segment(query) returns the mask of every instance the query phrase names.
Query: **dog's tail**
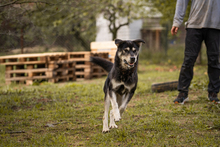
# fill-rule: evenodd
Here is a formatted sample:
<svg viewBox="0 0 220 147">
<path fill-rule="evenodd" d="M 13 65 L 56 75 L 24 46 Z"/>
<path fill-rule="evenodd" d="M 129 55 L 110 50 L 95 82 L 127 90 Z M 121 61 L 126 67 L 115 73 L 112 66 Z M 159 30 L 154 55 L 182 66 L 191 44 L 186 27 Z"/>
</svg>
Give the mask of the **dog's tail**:
<svg viewBox="0 0 220 147">
<path fill-rule="evenodd" d="M 90 62 L 92 62 L 100 66 L 109 73 L 111 70 L 113 66 L 113 63 L 103 58 L 97 57 L 90 57 Z"/>
</svg>

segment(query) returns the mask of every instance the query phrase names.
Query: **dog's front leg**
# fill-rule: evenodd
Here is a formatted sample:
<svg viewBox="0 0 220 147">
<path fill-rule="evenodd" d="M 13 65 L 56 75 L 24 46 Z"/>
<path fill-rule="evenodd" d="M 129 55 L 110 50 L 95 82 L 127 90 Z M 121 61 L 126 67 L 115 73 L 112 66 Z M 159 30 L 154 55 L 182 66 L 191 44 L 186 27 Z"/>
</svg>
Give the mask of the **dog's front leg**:
<svg viewBox="0 0 220 147">
<path fill-rule="evenodd" d="M 112 106 L 112 111 L 114 118 L 115 121 L 120 121 L 121 117 L 119 111 L 117 100 L 117 98 L 115 92 L 112 91 L 112 97 L 110 98 Z"/>
<path fill-rule="evenodd" d="M 105 107 L 103 119 L 103 128 L 102 132 L 104 133 L 109 132 L 108 123 L 108 115 L 110 103 L 110 99 L 108 93 L 105 97 Z"/>
<path fill-rule="evenodd" d="M 113 110 L 111 110 L 110 113 L 110 128 L 118 128 L 118 127 L 115 123 L 113 112 Z"/>
</svg>

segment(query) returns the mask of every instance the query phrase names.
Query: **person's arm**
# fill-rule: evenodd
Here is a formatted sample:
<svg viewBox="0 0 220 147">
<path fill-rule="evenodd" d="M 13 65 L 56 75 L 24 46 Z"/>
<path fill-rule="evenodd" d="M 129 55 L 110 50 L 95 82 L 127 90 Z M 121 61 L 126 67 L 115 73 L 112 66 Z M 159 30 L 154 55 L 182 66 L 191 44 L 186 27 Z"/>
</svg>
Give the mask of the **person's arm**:
<svg viewBox="0 0 220 147">
<path fill-rule="evenodd" d="M 171 32 L 172 35 L 175 35 L 177 33 L 179 28 L 183 21 L 185 15 L 185 11 L 186 11 L 189 0 L 177 0 L 175 13 L 172 27 Z"/>
</svg>

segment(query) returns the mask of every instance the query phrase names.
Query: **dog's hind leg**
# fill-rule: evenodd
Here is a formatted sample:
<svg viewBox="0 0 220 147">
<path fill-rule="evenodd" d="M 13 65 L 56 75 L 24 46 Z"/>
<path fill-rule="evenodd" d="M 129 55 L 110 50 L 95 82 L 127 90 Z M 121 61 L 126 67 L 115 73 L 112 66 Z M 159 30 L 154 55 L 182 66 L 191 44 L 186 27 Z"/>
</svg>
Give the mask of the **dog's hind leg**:
<svg viewBox="0 0 220 147">
<path fill-rule="evenodd" d="M 123 98 L 122 103 L 119 108 L 120 113 L 121 117 L 126 108 L 128 103 L 132 97 L 134 95 L 131 93 L 132 94 L 128 93 L 130 94 L 123 95 Z"/>
<path fill-rule="evenodd" d="M 105 107 L 103 119 L 103 128 L 102 132 L 104 133 L 109 132 L 108 123 L 108 115 L 110 103 L 109 95 L 107 94 L 105 98 Z"/>
</svg>

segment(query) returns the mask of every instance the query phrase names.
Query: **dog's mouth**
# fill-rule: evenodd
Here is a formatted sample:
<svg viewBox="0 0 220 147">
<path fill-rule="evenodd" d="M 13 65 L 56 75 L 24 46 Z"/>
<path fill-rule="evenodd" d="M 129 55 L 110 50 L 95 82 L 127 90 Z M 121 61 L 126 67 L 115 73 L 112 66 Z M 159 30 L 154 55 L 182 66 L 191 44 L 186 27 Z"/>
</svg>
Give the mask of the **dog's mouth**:
<svg viewBox="0 0 220 147">
<path fill-rule="evenodd" d="M 130 67 L 134 67 L 134 63 L 136 62 L 132 63 L 128 63 L 124 58 L 124 63 Z"/>
</svg>

